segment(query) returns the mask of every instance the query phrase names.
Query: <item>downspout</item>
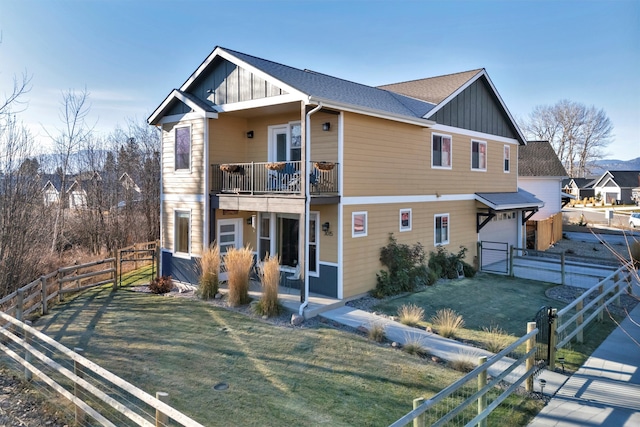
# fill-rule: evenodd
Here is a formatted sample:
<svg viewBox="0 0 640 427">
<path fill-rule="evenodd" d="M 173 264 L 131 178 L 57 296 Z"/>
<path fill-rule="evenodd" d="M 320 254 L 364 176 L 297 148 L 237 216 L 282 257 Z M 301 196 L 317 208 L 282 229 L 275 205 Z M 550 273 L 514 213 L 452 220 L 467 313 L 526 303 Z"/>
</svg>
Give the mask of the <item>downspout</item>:
<svg viewBox="0 0 640 427">
<path fill-rule="evenodd" d="M 301 304 L 299 310 L 299 315 L 303 316 L 304 309 L 308 306 L 309 294 L 309 221 L 310 201 L 309 174 L 305 165 L 305 172 L 306 176 L 304 177 L 305 187 L 305 205 L 304 218 L 305 222 L 304 275 L 304 300 Z M 318 103 L 316 107 L 306 113 L 305 120 L 305 152 L 304 161 L 308 164 L 310 157 L 310 141 L 311 137 L 310 126 L 310 116 L 322 108 L 322 103 Z"/>
</svg>

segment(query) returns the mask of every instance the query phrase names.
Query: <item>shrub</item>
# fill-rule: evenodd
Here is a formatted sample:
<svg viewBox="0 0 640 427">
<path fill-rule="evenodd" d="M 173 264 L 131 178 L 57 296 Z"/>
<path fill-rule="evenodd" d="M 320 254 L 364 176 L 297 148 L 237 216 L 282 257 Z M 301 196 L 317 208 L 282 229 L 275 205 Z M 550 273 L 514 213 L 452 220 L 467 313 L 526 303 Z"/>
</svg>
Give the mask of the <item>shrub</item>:
<svg viewBox="0 0 640 427">
<path fill-rule="evenodd" d="M 459 252 L 456 254 L 449 253 L 446 249 L 441 246 L 438 246 L 435 252 L 431 252 L 429 256 L 428 266 L 429 270 L 435 271 L 437 273 L 437 277 L 453 279 L 458 277 L 459 269 L 463 272 L 465 277 L 473 277 L 475 274 L 475 269 L 469 264 L 463 261 L 466 255 L 467 249 L 461 245 Z"/>
<path fill-rule="evenodd" d="M 398 313 L 399 321 L 403 324 L 410 326 L 416 326 L 423 320 L 424 316 L 424 309 L 414 304 L 404 304 L 398 308 Z"/>
<path fill-rule="evenodd" d="M 454 337 L 457 330 L 464 326 L 464 322 L 463 317 L 450 308 L 446 308 L 437 311 L 436 315 L 432 317 L 431 321 L 435 326 L 438 333 L 442 336 L 448 338 Z"/>
<path fill-rule="evenodd" d="M 380 255 L 380 261 L 388 270 L 381 270 L 377 275 L 377 280 L 376 287 L 372 294 L 375 298 L 381 298 L 387 296 L 415 290 L 416 286 L 425 285 L 430 284 L 429 272 L 425 263 L 426 257 L 424 248 L 419 242 L 412 246 L 405 244 L 399 244 L 391 232 L 389 238 L 389 242 L 386 247 L 381 248 Z"/>
<path fill-rule="evenodd" d="M 407 353 L 412 355 L 416 355 L 422 357 L 426 356 L 427 352 L 425 348 L 422 345 L 418 337 L 409 335 L 405 337 L 405 343 L 402 348 L 403 351 Z"/>
<path fill-rule="evenodd" d="M 231 306 L 237 306 L 247 304 L 251 301 L 248 293 L 250 272 L 253 264 L 253 254 L 249 246 L 242 248 L 230 248 L 226 253 L 224 257 L 224 261 L 228 276 L 228 301 Z"/>
<path fill-rule="evenodd" d="M 511 340 L 510 335 L 501 328 L 497 326 L 492 326 L 488 328 L 484 326 L 483 330 L 486 334 L 486 349 L 493 353 L 498 353 L 508 346 Z"/>
<path fill-rule="evenodd" d="M 206 300 L 213 299 L 218 292 L 219 288 L 219 281 L 220 257 L 219 246 L 216 244 L 206 250 L 198 261 L 198 264 L 200 272 L 200 279 L 197 293 L 199 297 Z"/>
<path fill-rule="evenodd" d="M 468 350 L 463 350 L 453 359 L 448 362 L 449 367 L 455 370 L 466 373 L 470 372 L 477 367 L 478 354 Z"/>
<path fill-rule="evenodd" d="M 368 331 L 368 338 L 371 340 L 379 343 L 384 341 L 386 337 L 385 332 L 385 326 L 379 323 L 375 323 L 373 324 L 372 324 Z"/>
<path fill-rule="evenodd" d="M 172 280 L 170 276 L 160 276 L 162 277 L 157 277 L 152 280 L 149 285 L 149 288 L 152 293 L 158 294 L 162 294 L 170 292 L 173 287 Z"/>
<path fill-rule="evenodd" d="M 280 277 L 280 261 L 278 256 L 267 256 L 260 271 L 260 279 L 262 287 L 262 295 L 258 303 L 253 307 L 258 314 L 269 316 L 269 317 L 278 315 L 282 312 L 282 308 L 278 301 L 278 288 Z"/>
</svg>

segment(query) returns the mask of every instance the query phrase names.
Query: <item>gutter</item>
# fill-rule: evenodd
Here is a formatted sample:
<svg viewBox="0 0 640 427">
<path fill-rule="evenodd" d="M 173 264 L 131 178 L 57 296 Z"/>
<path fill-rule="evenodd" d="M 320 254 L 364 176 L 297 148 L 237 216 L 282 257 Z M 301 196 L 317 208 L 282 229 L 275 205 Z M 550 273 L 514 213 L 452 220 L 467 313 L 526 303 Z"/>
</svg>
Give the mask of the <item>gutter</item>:
<svg viewBox="0 0 640 427">
<path fill-rule="evenodd" d="M 303 317 L 304 309 L 308 306 L 309 298 L 309 225 L 310 197 L 310 190 L 309 186 L 307 169 L 305 163 L 305 173 L 307 176 L 304 177 L 305 187 L 305 208 L 304 215 L 305 225 L 304 258 L 304 300 L 301 304 L 299 310 L 299 315 Z M 305 114 L 305 152 L 304 161 L 308 164 L 310 157 L 310 141 L 311 137 L 310 124 L 310 116 L 321 109 L 323 106 L 320 101 L 317 106 Z"/>
</svg>

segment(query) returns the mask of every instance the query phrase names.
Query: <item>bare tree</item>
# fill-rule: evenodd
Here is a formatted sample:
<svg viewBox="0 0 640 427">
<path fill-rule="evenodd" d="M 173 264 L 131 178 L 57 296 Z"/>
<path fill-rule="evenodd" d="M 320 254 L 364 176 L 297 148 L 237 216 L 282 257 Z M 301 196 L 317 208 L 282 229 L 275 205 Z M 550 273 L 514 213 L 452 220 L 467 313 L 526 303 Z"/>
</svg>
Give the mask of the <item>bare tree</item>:
<svg viewBox="0 0 640 427">
<path fill-rule="evenodd" d="M 85 89 L 77 93 L 72 89 L 62 94 L 60 113 L 60 120 L 63 128 L 58 129 L 58 135 L 54 136 L 49 135 L 54 143 L 56 153 L 59 157 L 59 165 L 61 177 L 61 199 L 57 210 L 53 228 L 53 237 L 51 245 L 51 252 L 56 251 L 64 237 L 64 226 L 66 202 L 66 194 L 71 166 L 70 162 L 71 156 L 79 150 L 85 140 L 90 136 L 92 129 L 88 127 L 86 121 L 90 108 L 88 101 L 89 93 Z"/>
<path fill-rule="evenodd" d="M 529 139 L 549 140 L 570 176 L 575 177 L 586 177 L 590 172 L 590 166 L 594 161 L 602 158 L 605 154 L 603 150 L 610 142 L 613 127 L 604 110 L 586 106 L 580 103 L 567 100 L 562 100 L 552 106 L 536 106 L 527 119 L 522 123 L 521 127 Z"/>
</svg>

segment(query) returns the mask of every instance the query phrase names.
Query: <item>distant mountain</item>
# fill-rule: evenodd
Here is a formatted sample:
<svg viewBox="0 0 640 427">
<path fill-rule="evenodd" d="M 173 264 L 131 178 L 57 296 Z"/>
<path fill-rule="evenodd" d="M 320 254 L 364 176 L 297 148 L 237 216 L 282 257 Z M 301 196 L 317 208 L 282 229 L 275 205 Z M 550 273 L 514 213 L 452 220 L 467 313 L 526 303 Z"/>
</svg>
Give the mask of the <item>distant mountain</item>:
<svg viewBox="0 0 640 427">
<path fill-rule="evenodd" d="M 626 161 L 611 159 L 607 159 L 601 160 L 594 162 L 591 168 L 591 176 L 598 176 L 602 175 L 605 171 L 610 170 L 640 170 L 640 157 L 634 159 Z"/>
</svg>

